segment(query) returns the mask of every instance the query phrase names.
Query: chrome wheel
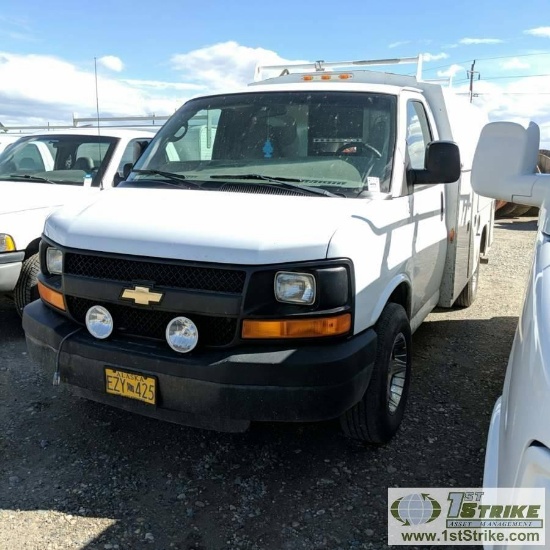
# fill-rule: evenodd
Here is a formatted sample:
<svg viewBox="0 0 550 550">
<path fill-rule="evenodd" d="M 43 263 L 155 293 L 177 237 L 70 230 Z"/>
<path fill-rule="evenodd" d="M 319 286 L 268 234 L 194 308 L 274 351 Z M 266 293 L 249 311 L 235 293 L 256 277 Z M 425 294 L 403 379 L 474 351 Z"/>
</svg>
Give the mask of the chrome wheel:
<svg viewBox="0 0 550 550">
<path fill-rule="evenodd" d="M 407 343 L 403 334 L 399 333 L 396 337 L 393 344 L 388 371 L 388 383 L 387 387 L 388 407 L 390 413 L 394 414 L 400 404 L 404 391 L 406 377 L 408 354 Z"/>
</svg>

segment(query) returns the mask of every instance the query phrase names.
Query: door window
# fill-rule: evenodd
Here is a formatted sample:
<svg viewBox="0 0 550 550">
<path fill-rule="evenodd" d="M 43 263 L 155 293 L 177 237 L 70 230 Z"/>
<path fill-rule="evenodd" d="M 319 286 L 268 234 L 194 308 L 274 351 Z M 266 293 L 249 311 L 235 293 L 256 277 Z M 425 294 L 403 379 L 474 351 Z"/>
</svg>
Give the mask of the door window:
<svg viewBox="0 0 550 550">
<path fill-rule="evenodd" d="M 140 138 L 129 141 L 124 151 L 120 162 L 117 171 L 118 176 L 126 178 L 124 177 L 128 174 L 124 174 L 125 168 L 127 172 L 135 163 L 139 158 L 151 139 Z"/>
<path fill-rule="evenodd" d="M 432 140 L 432 136 L 426 112 L 422 103 L 418 101 L 409 101 L 407 105 L 407 137 L 406 139 L 410 168 L 415 169 L 424 169 L 425 153 L 427 145 Z"/>
</svg>

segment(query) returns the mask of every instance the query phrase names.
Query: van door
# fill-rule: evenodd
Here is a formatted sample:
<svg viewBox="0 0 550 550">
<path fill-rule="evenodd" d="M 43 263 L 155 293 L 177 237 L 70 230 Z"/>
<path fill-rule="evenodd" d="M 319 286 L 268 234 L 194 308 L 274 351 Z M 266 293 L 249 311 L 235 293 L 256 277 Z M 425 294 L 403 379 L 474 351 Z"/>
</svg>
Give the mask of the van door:
<svg viewBox="0 0 550 550">
<path fill-rule="evenodd" d="M 409 197 L 412 222 L 414 229 L 412 260 L 414 270 L 412 284 L 412 313 L 413 317 L 429 301 L 438 297 L 439 290 L 444 267 L 447 243 L 447 233 L 445 219 L 445 192 L 443 184 L 423 184 L 414 186 Z M 437 139 L 436 130 L 432 116 L 421 97 L 409 96 L 406 93 L 403 97 L 406 122 L 406 168 L 423 169 L 426 148 L 429 142 Z"/>
</svg>

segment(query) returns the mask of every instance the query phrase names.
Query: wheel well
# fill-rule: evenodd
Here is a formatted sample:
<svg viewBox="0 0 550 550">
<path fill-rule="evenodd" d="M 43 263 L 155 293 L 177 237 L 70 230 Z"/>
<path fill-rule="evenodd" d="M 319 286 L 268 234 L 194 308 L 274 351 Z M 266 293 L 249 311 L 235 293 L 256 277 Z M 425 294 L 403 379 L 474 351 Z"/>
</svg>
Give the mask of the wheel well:
<svg viewBox="0 0 550 550">
<path fill-rule="evenodd" d="M 410 320 L 411 313 L 411 293 L 410 288 L 408 284 L 403 282 L 397 286 L 389 297 L 388 302 L 396 303 L 402 306 L 405 310 Z"/>
<path fill-rule="evenodd" d="M 29 258 L 35 254 L 39 251 L 40 238 L 38 238 L 31 242 L 27 247 L 25 251 L 25 260 Z"/>
<path fill-rule="evenodd" d="M 480 246 L 480 254 L 484 254 L 486 253 L 487 239 L 487 227 L 486 225 L 483 229 L 481 237 Z"/>
</svg>

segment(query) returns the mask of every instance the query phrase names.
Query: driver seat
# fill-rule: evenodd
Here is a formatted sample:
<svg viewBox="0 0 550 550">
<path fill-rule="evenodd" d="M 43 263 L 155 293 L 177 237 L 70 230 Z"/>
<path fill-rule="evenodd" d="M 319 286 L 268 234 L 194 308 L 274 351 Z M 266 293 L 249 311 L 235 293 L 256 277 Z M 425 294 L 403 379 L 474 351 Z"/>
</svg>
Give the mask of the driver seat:
<svg viewBox="0 0 550 550">
<path fill-rule="evenodd" d="M 73 167 L 74 170 L 82 170 L 88 173 L 92 172 L 94 168 L 94 164 L 92 159 L 89 157 L 80 157 L 78 158 L 77 158 Z"/>
</svg>

